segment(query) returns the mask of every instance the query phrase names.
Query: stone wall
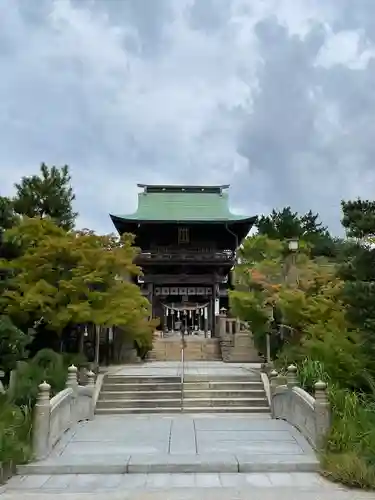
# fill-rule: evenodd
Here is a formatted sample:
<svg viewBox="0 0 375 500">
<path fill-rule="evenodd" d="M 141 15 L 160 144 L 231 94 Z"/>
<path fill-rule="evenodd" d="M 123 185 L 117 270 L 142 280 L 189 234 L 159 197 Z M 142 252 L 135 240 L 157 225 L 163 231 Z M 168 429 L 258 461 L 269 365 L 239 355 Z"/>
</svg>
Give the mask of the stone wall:
<svg viewBox="0 0 375 500">
<path fill-rule="evenodd" d="M 279 377 L 277 371 L 272 371 L 269 376 L 269 381 L 272 417 L 285 420 L 298 429 L 315 449 L 321 448 L 324 444 L 324 440 L 330 427 L 330 420 L 331 416 L 330 407 L 327 396 L 327 387 L 324 382 L 318 381 L 315 385 L 315 397 L 314 397 L 298 386 L 297 375 L 297 368 L 292 364 L 288 369 L 286 381 Z"/>
<path fill-rule="evenodd" d="M 88 381 L 87 386 L 79 386 L 77 378 L 77 368 L 73 365 L 68 368 L 68 376 L 66 388 L 50 399 L 50 385 L 45 382 L 39 385 L 39 392 L 37 402 L 34 409 L 33 426 L 33 455 L 36 460 L 40 460 L 46 458 L 53 448 L 63 435 L 67 431 L 80 421 L 93 419 L 94 412 L 95 374 L 91 371 L 87 373 Z"/>
</svg>

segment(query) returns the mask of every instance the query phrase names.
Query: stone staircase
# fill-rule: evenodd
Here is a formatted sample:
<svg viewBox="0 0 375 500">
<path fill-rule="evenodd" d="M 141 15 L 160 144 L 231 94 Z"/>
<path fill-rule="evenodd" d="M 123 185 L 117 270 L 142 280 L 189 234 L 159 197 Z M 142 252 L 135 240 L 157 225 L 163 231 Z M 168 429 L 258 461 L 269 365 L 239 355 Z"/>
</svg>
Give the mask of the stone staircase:
<svg viewBox="0 0 375 500">
<path fill-rule="evenodd" d="M 218 315 L 218 332 L 220 340 L 221 355 L 224 362 L 233 363 L 262 362 L 263 360 L 260 356 L 255 346 L 253 336 L 245 323 L 235 318 L 229 318 L 223 314 Z"/>
<path fill-rule="evenodd" d="M 137 413 L 174 413 L 178 412 L 193 413 L 269 413 L 269 406 L 260 373 L 247 376 L 217 377 L 213 379 L 202 376 L 187 375 L 182 386 L 180 377 L 136 377 L 109 375 L 105 377 L 96 407 L 96 414 L 103 415 Z"/>
<path fill-rule="evenodd" d="M 104 380 L 96 407 L 96 414 L 115 414 L 138 413 L 173 413 L 181 411 L 181 400 L 182 394 L 180 377 L 157 377 L 127 376 L 107 375 Z"/>
<path fill-rule="evenodd" d="M 203 376 L 186 376 L 183 386 L 183 411 L 194 413 L 208 412 L 213 413 L 233 412 L 240 413 L 269 413 L 269 405 L 261 378 L 255 375 L 250 376 L 215 377 L 215 379 L 209 379 Z"/>
<path fill-rule="evenodd" d="M 222 359 L 219 339 L 211 338 L 203 338 L 199 336 L 186 336 L 184 354 L 186 361 L 216 361 Z M 163 338 L 159 337 L 154 338 L 153 347 L 148 356 L 148 360 L 159 361 L 181 361 L 181 338 L 178 336 L 168 338 L 168 337 Z"/>
</svg>

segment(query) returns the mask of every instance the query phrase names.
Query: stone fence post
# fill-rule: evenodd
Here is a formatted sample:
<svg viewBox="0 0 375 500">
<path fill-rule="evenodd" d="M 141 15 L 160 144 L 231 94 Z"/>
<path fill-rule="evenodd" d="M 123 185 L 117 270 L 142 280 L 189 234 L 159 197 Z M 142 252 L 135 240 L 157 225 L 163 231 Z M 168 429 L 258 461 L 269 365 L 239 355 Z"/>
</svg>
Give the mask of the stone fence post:
<svg viewBox="0 0 375 500">
<path fill-rule="evenodd" d="M 77 376 L 78 370 L 76 366 L 72 365 L 68 367 L 68 375 L 66 384 L 66 388 L 70 388 L 72 389 L 74 394 L 76 395 L 78 390 L 78 381 Z"/>
<path fill-rule="evenodd" d="M 39 390 L 36 404 L 34 409 L 33 430 L 33 448 L 36 460 L 40 460 L 48 456 L 49 450 L 50 415 L 50 392 L 51 386 L 46 382 L 44 382 L 39 385 Z"/>
<path fill-rule="evenodd" d="M 70 415 L 71 423 L 72 424 L 76 421 L 77 413 L 77 408 L 78 386 L 78 370 L 76 366 L 72 364 L 72 365 L 68 367 L 68 375 L 66 383 L 66 388 L 70 388 L 73 391 L 71 403 L 71 411 Z"/>
<path fill-rule="evenodd" d="M 327 385 L 324 381 L 319 381 L 314 385 L 315 393 L 315 410 L 316 426 L 317 446 L 321 448 L 324 444 L 324 441 L 331 424 L 331 410 L 327 392 Z"/>
<path fill-rule="evenodd" d="M 227 312 L 225 308 L 221 308 L 218 317 L 218 331 L 219 337 L 220 339 L 224 339 L 226 335 L 226 334 Z"/>
<path fill-rule="evenodd" d="M 90 370 L 87 374 L 87 378 L 88 380 L 87 385 L 91 390 L 91 394 L 92 394 L 91 398 L 89 414 L 89 420 L 91 420 L 94 418 L 95 408 L 95 400 L 94 396 L 95 390 L 95 374 L 94 372 Z"/>
<path fill-rule="evenodd" d="M 288 366 L 287 371 L 287 383 L 288 389 L 292 389 L 294 387 L 300 385 L 298 384 L 297 373 L 297 368 L 296 366 L 292 364 L 293 365 Z"/>
<path fill-rule="evenodd" d="M 270 392 L 271 398 L 273 394 L 275 389 L 278 385 L 278 372 L 274 369 L 269 373 L 270 388 Z"/>
</svg>

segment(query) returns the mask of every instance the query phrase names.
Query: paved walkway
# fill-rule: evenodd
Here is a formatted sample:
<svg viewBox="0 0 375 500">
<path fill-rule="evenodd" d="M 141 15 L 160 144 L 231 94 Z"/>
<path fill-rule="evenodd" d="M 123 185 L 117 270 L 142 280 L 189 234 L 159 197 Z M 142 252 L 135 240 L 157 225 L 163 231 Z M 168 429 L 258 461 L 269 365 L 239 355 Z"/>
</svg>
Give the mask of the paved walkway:
<svg viewBox="0 0 375 500">
<path fill-rule="evenodd" d="M 303 437 L 286 422 L 276 421 L 267 416 L 235 415 L 198 415 L 178 414 L 174 415 L 135 415 L 97 416 L 94 421 L 82 423 L 66 434 L 47 460 L 25 466 L 21 476 L 13 477 L 0 496 L 0 500 L 53 500 L 108 500 L 303 500 L 346 500 L 375 499 L 375 494 L 349 491 L 328 482 L 315 473 L 306 471 L 316 469 L 317 461 L 314 453 Z M 185 371 L 186 375 L 203 375 L 214 377 L 243 375 L 259 369 L 259 365 L 187 362 Z M 179 376 L 180 363 L 154 363 L 111 368 L 110 372 L 126 375 L 167 376 Z M 289 471 L 291 462 L 299 472 L 281 473 L 284 465 Z"/>
<path fill-rule="evenodd" d="M 301 473 L 283 474 L 272 473 L 268 474 L 171 474 L 79 475 L 41 476 L 28 476 L 17 486 L 11 479 L 10 488 L 0 495 L 0 500 L 149 500 L 370 500 L 375 498 L 375 494 L 345 489 L 327 482 L 316 474 L 305 474 Z"/>
<path fill-rule="evenodd" d="M 269 416 L 259 417 L 248 415 L 196 415 L 179 414 L 170 416 L 158 415 L 138 415 L 98 416 L 92 421 L 79 424 L 74 430 L 66 433 L 47 460 L 33 463 L 23 467 L 23 473 L 45 474 L 98 472 L 99 473 L 178 473 L 187 472 L 196 473 L 205 472 L 226 473 L 292 470 L 304 472 L 317 470 L 318 462 L 310 446 L 300 433 L 286 422 L 273 420 Z"/>
</svg>

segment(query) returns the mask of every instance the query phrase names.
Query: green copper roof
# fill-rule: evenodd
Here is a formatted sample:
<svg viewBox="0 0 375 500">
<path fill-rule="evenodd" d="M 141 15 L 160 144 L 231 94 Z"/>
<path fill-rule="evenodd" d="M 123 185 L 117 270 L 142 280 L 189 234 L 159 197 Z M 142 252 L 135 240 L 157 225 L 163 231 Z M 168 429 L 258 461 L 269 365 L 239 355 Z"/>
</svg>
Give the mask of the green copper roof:
<svg viewBox="0 0 375 500">
<path fill-rule="evenodd" d="M 207 222 L 218 222 L 222 221 L 235 222 L 245 221 L 251 218 L 248 216 L 237 215 L 230 212 L 228 205 L 228 194 L 222 191 L 229 186 L 151 186 L 139 185 L 145 189 L 138 196 L 138 208 L 135 213 L 128 215 L 121 215 L 111 216 L 112 218 L 121 219 L 128 221 L 150 221 Z"/>
</svg>

